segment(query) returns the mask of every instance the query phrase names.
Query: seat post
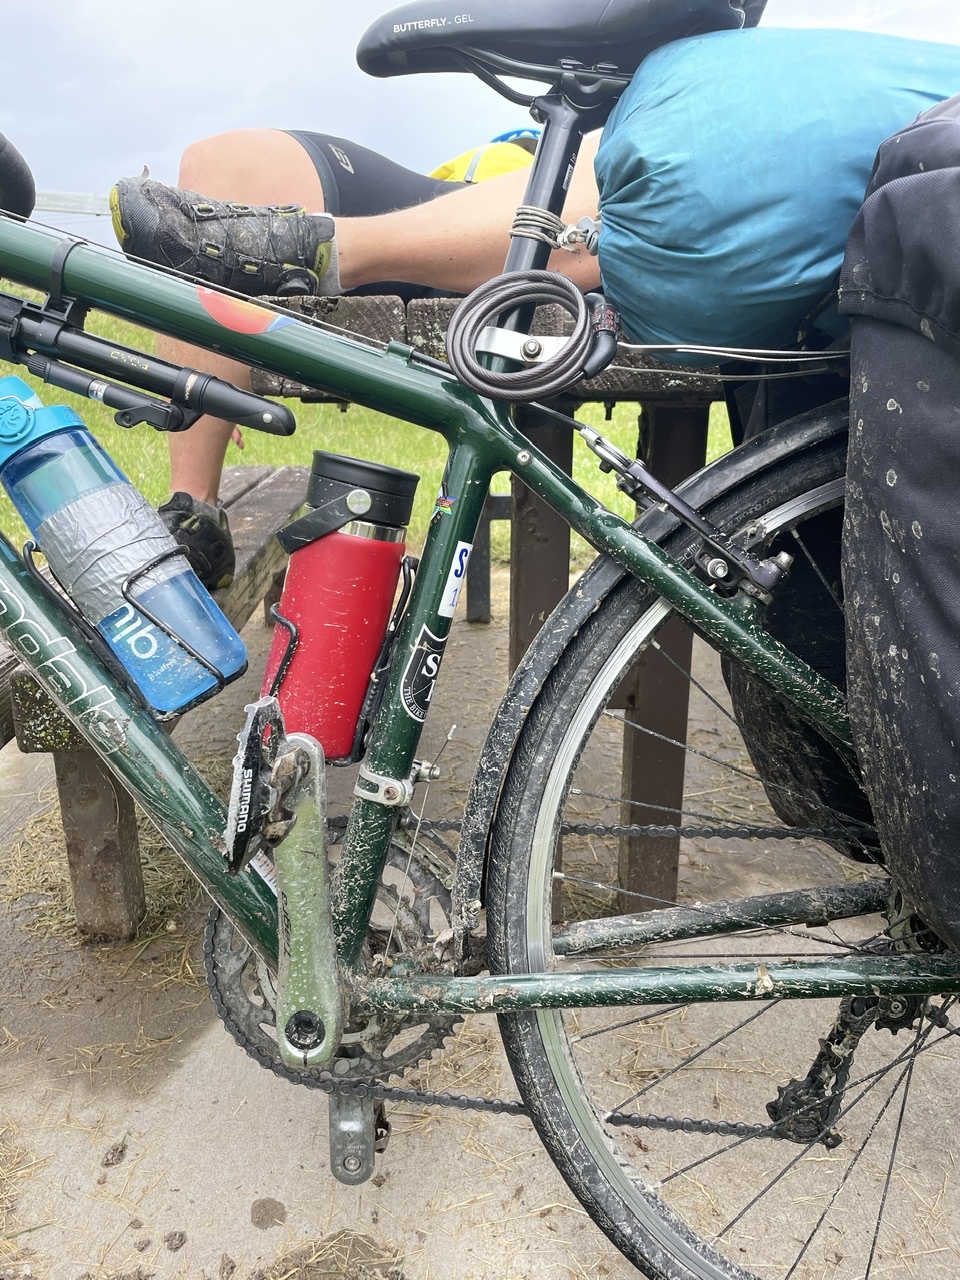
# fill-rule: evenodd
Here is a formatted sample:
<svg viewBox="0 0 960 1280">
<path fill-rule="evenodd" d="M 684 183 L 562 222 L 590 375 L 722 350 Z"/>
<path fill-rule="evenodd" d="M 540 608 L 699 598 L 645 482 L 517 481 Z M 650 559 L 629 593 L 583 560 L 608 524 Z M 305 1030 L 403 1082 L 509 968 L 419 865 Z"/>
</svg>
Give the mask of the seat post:
<svg viewBox="0 0 960 1280">
<path fill-rule="evenodd" d="M 530 172 L 524 196 L 524 205 L 536 207 L 561 216 L 570 178 L 584 135 L 583 113 L 557 92 L 534 100 L 532 114 L 544 126 Z M 512 236 L 504 268 L 506 272 L 545 269 L 552 249 L 548 244 L 528 237 Z"/>
<path fill-rule="evenodd" d="M 563 66 L 559 80 L 549 93 L 532 99 L 531 114 L 543 128 L 525 190 L 523 205 L 543 210 L 560 217 L 585 132 L 603 125 L 626 84 L 613 67 L 587 71 L 577 63 Z M 540 240 L 514 234 L 505 263 L 505 272 L 545 269 L 552 247 Z"/>
</svg>

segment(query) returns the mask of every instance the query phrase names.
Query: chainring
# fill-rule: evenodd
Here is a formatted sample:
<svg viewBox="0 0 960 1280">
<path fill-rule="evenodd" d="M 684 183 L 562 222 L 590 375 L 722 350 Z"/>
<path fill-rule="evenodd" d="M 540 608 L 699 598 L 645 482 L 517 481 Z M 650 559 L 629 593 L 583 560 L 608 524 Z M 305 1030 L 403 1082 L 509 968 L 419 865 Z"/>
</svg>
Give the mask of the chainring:
<svg viewBox="0 0 960 1280">
<path fill-rule="evenodd" d="M 276 1041 L 275 977 L 216 906 L 209 913 L 204 938 L 204 957 L 207 981 L 218 1013 L 235 1041 L 261 1065 L 291 1082 L 309 1085 L 320 1080 L 377 1081 L 399 1075 L 436 1052 L 461 1021 L 461 1016 L 432 1014 L 412 1015 L 378 1013 L 349 1018 L 338 1052 L 329 1067 L 314 1070 L 292 1068 L 282 1061 Z M 410 974 L 438 966 L 432 943 L 448 927 L 450 919 L 450 893 L 444 881 L 449 881 L 453 861 L 445 846 L 411 848 L 406 836 L 400 832 L 391 845 L 366 943 L 366 961 L 371 968 L 401 968 Z"/>
</svg>

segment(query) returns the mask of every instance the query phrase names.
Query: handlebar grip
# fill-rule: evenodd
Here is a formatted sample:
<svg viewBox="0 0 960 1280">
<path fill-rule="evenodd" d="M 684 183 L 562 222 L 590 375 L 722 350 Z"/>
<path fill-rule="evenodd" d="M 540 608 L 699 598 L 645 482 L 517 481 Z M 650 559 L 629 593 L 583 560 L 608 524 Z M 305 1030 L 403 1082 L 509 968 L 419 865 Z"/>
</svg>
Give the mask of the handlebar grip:
<svg viewBox="0 0 960 1280">
<path fill-rule="evenodd" d="M 296 417 L 290 409 L 253 393 L 239 389 L 230 383 L 192 369 L 183 369 L 177 379 L 173 393 L 175 399 L 202 413 L 270 434 L 288 437 L 296 431 Z"/>
<path fill-rule="evenodd" d="M 0 209 L 22 219 L 28 218 L 34 210 L 36 199 L 36 190 L 33 176 L 26 162 L 14 146 L 4 135 L 0 134 Z"/>
</svg>

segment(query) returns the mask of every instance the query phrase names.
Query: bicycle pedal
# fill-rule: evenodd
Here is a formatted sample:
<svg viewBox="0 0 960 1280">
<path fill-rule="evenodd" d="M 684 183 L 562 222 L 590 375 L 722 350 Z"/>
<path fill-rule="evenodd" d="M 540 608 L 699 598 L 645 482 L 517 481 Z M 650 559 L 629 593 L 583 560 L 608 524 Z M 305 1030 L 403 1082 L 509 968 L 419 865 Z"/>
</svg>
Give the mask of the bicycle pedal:
<svg viewBox="0 0 960 1280">
<path fill-rule="evenodd" d="M 328 1096 L 329 1106 L 329 1134 L 331 1171 L 337 1180 L 347 1185 L 357 1185 L 369 1179 L 373 1172 L 376 1154 L 386 1149 L 390 1128 L 381 1102 L 375 1102 L 373 1098 L 350 1093 L 332 1093 Z"/>
<path fill-rule="evenodd" d="M 247 717 L 243 728 L 237 738 L 239 746 L 233 761 L 233 773 L 225 834 L 227 867 L 230 874 L 239 874 L 264 843 L 262 836 L 264 826 L 280 799 L 272 780 L 279 747 L 285 736 L 282 714 L 276 697 L 264 697 L 246 707 Z"/>
</svg>

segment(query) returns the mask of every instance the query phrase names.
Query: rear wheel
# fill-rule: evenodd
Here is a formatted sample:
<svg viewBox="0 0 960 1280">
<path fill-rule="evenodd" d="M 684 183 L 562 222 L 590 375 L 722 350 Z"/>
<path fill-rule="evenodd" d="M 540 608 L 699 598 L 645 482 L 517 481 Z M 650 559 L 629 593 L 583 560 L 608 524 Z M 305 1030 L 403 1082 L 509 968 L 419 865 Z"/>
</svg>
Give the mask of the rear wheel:
<svg viewBox="0 0 960 1280">
<path fill-rule="evenodd" d="M 950 1097 L 958 1044 L 950 997 L 711 1003 L 511 1014 L 500 1019 L 506 1052 L 540 1135 L 574 1193 L 602 1229 L 645 1275 L 673 1280 L 743 1277 L 954 1277 L 960 1240 L 955 1162 L 943 1137 L 943 1101 Z M 662 653 L 671 609 L 641 585 L 628 579 L 613 589 L 568 647 L 529 714 L 507 777 L 493 834 L 488 891 L 491 967 L 498 972 L 581 971 L 614 965 L 695 967 L 748 961 L 757 968 L 792 957 L 938 948 L 937 942 L 888 886 L 856 782 L 805 726 L 794 725 L 749 676 L 721 664 L 705 645 L 695 642 L 684 794 L 677 812 L 658 812 L 622 765 L 622 735 L 645 736 L 621 690 L 624 674 L 642 661 L 647 682 L 674 675 L 676 664 Z M 839 562 L 844 456 L 842 444 L 825 442 L 735 487 L 706 514 L 767 552 L 790 551 L 796 569 L 768 614 L 771 628 L 824 670 L 842 662 Z M 687 915 L 659 915 L 642 881 L 627 890 L 619 868 L 636 821 L 649 822 L 653 811 L 659 823 L 683 827 L 678 900 Z M 653 931 L 638 929 L 635 944 L 570 954 L 570 924 L 640 910 Z M 697 931 L 712 903 L 733 902 L 725 932 Z M 728 692 L 753 726 L 748 750 L 732 719 Z M 667 544 L 678 557 L 692 554 L 693 537 L 681 530 Z M 778 821 L 750 762 L 760 764 Z M 824 839 L 784 824 L 823 827 Z M 767 920 L 762 928 L 743 928 L 742 916 Z M 851 896 L 860 914 L 844 917 Z"/>
</svg>

